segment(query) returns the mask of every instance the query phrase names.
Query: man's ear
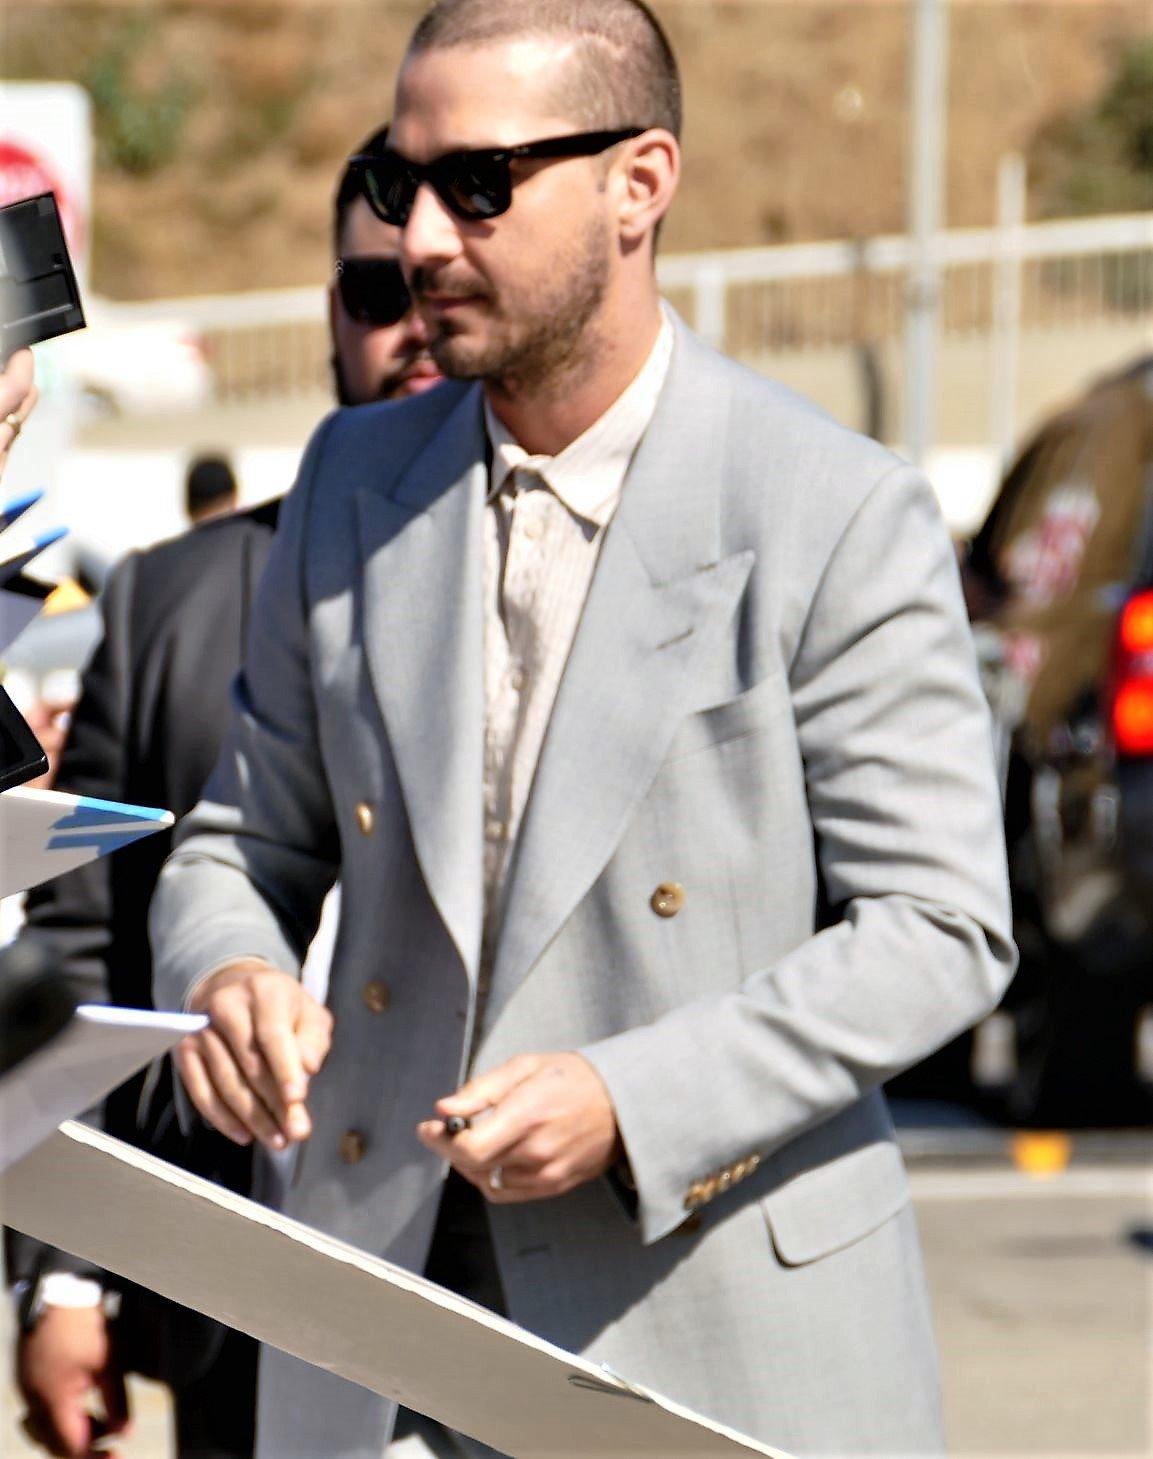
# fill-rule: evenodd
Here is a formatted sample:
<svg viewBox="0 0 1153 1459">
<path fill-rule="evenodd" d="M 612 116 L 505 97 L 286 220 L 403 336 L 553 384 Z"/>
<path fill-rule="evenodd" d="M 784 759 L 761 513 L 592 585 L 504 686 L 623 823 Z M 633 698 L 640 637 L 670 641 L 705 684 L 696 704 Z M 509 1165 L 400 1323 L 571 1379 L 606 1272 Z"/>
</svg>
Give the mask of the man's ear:
<svg viewBox="0 0 1153 1459">
<path fill-rule="evenodd" d="M 675 137 L 664 129 L 654 128 L 625 144 L 626 152 L 620 163 L 621 199 L 618 214 L 620 236 L 625 246 L 634 246 L 653 233 L 670 206 L 676 191 L 680 172 L 680 149 Z"/>
</svg>

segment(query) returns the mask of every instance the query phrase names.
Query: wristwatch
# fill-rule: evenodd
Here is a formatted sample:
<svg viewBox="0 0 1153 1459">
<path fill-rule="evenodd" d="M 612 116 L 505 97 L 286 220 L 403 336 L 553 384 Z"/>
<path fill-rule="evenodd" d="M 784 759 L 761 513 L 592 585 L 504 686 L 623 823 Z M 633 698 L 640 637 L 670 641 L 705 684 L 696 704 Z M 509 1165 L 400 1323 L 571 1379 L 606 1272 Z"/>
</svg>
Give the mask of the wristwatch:
<svg viewBox="0 0 1153 1459">
<path fill-rule="evenodd" d="M 101 1308 L 109 1321 L 119 1313 L 120 1294 L 105 1289 L 99 1281 L 64 1272 L 42 1273 L 35 1281 L 24 1280 L 16 1283 L 13 1290 L 18 1327 L 22 1334 L 28 1334 L 34 1329 L 46 1309 L 52 1307 L 78 1310 Z"/>
</svg>

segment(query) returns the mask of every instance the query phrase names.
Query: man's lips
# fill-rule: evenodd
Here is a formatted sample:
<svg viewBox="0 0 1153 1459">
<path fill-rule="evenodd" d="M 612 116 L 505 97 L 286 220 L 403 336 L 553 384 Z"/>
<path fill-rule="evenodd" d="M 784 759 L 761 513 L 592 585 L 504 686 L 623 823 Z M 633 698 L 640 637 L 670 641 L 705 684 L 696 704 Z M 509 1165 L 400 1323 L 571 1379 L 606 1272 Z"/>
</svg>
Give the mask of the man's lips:
<svg viewBox="0 0 1153 1459">
<path fill-rule="evenodd" d="M 422 360 L 405 370 L 397 388 L 401 394 L 417 394 L 441 384 L 445 377 L 432 360 Z"/>
<path fill-rule="evenodd" d="M 423 306 L 434 312 L 441 313 L 451 312 L 462 307 L 483 301 L 483 295 L 475 293 L 467 294 L 453 294 L 428 292 L 418 295 L 418 302 Z"/>
<path fill-rule="evenodd" d="M 443 378 L 441 371 L 433 359 L 423 358 L 415 362 L 405 370 L 404 375 L 406 379 L 425 378 L 432 378 L 439 379 Z"/>
<path fill-rule="evenodd" d="M 413 395 L 430 390 L 442 383 L 444 378 L 441 374 L 408 377 L 401 384 L 399 393 L 403 395 Z"/>
</svg>

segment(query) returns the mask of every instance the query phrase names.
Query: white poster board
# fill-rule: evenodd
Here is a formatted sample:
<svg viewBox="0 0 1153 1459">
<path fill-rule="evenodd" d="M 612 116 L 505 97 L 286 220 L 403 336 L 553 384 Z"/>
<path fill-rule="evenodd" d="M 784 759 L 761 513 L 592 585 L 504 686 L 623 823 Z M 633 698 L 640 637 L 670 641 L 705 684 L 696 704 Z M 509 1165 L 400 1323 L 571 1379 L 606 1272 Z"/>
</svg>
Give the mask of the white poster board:
<svg viewBox="0 0 1153 1459">
<path fill-rule="evenodd" d="M 53 791 L 17 787 L 0 793 L 0 898 L 33 887 L 173 825 L 174 817 L 165 811 Z"/>
<path fill-rule="evenodd" d="M 744 1454 L 787 1456 L 703 1419 L 543 1340 L 423 1279 L 224 1190 L 84 1126 L 69 1124 L 0 1178 L 0 1209 L 5 1223 L 59 1246 L 358 1384 L 407 1405 L 518 1459 L 717 1459 Z"/>
<path fill-rule="evenodd" d="M 0 1172 L 48 1138 L 60 1123 L 91 1108 L 129 1077 L 174 1046 L 183 1037 L 204 1027 L 208 1020 L 203 1016 L 154 1012 L 97 1005 L 80 1006 L 71 1021 L 59 1035 L 0 1078 Z"/>
</svg>

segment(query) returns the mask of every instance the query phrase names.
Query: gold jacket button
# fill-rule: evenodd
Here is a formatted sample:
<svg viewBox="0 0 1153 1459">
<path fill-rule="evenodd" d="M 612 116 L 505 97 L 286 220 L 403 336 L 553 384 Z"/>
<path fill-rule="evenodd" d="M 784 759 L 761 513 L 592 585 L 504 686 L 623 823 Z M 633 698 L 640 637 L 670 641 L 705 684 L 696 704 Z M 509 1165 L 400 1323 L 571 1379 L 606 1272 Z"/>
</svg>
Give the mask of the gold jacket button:
<svg viewBox="0 0 1153 1459">
<path fill-rule="evenodd" d="M 383 1012 L 389 1007 L 391 999 L 390 991 L 386 983 L 381 980 L 372 980 L 365 984 L 362 994 L 365 1005 L 373 1014 L 379 1014 Z"/>
<path fill-rule="evenodd" d="M 350 1165 L 358 1164 L 365 1156 L 367 1143 L 364 1135 L 359 1130 L 347 1130 L 341 1137 L 339 1148 L 341 1157 L 344 1162 Z"/>
<path fill-rule="evenodd" d="M 650 898 L 650 905 L 655 913 L 661 917 L 668 918 L 675 917 L 684 906 L 686 894 L 683 886 L 676 882 L 664 882 L 657 887 Z"/>
<path fill-rule="evenodd" d="M 357 824 L 361 833 L 367 836 L 373 833 L 375 822 L 375 816 L 372 806 L 368 803 L 363 801 L 357 804 L 355 812 Z"/>
</svg>

